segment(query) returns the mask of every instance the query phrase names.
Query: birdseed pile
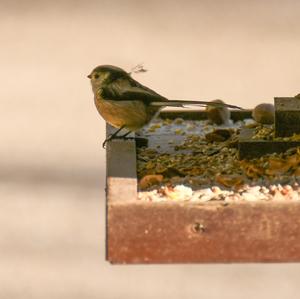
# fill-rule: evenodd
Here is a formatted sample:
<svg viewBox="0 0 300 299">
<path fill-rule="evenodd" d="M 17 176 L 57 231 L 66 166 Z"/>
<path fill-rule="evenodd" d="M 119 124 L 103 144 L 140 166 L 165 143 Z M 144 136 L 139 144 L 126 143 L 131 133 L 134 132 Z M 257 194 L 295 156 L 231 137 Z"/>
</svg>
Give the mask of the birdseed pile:
<svg viewBox="0 0 300 299">
<path fill-rule="evenodd" d="M 240 130 L 243 126 L 256 126 L 252 120 L 239 121 L 225 126 L 210 125 L 206 120 L 200 121 L 185 120 L 178 118 L 174 120 L 167 120 L 158 119 L 143 130 L 140 135 L 149 139 L 149 146 L 137 148 L 137 168 L 139 183 L 139 199 L 149 201 L 190 201 L 201 202 L 217 200 L 222 200 L 226 202 L 238 201 L 279 200 L 300 200 L 300 148 L 293 148 L 281 154 L 269 154 L 256 159 L 238 160 L 238 138 Z M 273 128 L 269 126 L 264 127 L 258 126 L 256 135 L 258 139 L 268 138 Z"/>
</svg>

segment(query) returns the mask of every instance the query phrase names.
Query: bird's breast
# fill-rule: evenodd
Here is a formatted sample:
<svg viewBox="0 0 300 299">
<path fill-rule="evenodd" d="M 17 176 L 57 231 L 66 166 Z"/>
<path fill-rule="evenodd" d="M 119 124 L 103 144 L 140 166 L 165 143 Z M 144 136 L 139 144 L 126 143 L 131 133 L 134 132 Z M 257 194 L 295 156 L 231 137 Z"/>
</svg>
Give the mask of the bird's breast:
<svg viewBox="0 0 300 299">
<path fill-rule="evenodd" d="M 155 114 L 148 110 L 146 105 L 141 101 L 126 101 L 108 100 L 98 96 L 95 99 L 95 104 L 99 113 L 104 119 L 108 123 L 117 128 L 124 126 L 129 130 L 134 131 L 138 130 L 150 121 Z"/>
</svg>

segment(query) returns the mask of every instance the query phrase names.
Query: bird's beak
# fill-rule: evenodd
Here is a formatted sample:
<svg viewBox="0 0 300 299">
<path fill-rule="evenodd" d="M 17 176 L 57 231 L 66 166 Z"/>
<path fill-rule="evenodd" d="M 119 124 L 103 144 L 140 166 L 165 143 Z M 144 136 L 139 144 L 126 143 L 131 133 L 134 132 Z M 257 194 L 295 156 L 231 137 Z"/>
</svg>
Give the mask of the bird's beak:
<svg viewBox="0 0 300 299">
<path fill-rule="evenodd" d="M 87 76 L 90 80 L 92 77 L 92 75 L 91 74 Z"/>
</svg>

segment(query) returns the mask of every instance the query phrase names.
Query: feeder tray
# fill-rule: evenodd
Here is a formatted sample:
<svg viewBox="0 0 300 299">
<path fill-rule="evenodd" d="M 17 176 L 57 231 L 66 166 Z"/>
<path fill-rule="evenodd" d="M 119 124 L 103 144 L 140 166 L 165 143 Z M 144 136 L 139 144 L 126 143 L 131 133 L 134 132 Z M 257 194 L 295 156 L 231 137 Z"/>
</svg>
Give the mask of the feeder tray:
<svg viewBox="0 0 300 299">
<path fill-rule="evenodd" d="M 107 143 L 107 186 L 106 190 L 107 210 L 106 242 L 107 250 L 106 258 L 112 264 L 160 263 L 213 263 L 252 262 L 291 262 L 300 261 L 300 202 L 295 201 L 243 202 L 229 203 L 222 201 L 215 201 L 202 203 L 196 202 L 147 202 L 138 200 L 137 185 L 137 168 L 136 145 L 134 140 L 117 140 Z M 160 118 L 169 118 L 198 119 L 205 118 L 205 112 L 194 111 L 190 112 L 175 111 L 175 112 L 161 112 Z M 242 119 L 250 116 L 251 111 L 233 111 L 232 119 Z M 165 136 L 160 141 L 170 139 L 176 136 Z M 108 124 L 107 134 L 111 133 L 111 128 Z"/>
</svg>

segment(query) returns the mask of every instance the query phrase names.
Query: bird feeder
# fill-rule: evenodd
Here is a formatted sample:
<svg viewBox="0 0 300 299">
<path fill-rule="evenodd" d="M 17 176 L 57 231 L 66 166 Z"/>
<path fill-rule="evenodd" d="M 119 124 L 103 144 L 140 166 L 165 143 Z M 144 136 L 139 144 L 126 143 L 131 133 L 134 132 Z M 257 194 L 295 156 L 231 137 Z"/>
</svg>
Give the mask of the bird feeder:
<svg viewBox="0 0 300 299">
<path fill-rule="evenodd" d="M 161 202 L 138 201 L 137 157 L 137 146 L 134 140 L 117 140 L 107 143 L 106 155 L 107 161 L 106 195 L 107 207 L 106 243 L 107 251 L 106 259 L 112 264 L 169 263 L 222 263 L 245 262 L 291 262 L 300 261 L 300 201 L 242 201 L 229 203 L 224 201 L 194 202 L 175 201 Z M 175 111 L 161 113 L 160 117 L 172 119 L 180 117 L 184 119 L 197 119 L 205 118 L 205 112 L 194 111 L 190 112 Z M 241 140 L 242 145 L 240 149 L 242 153 L 253 152 L 261 143 L 252 144 L 248 137 Z M 250 117 L 252 111 L 232 111 L 232 119 L 236 120 Z M 177 136 L 157 136 L 151 141 L 159 143 L 161 147 L 167 146 L 167 141 Z M 276 117 L 281 114 L 288 113 L 278 108 L 279 99 L 276 103 Z M 277 132 L 283 132 L 277 129 L 287 124 L 283 121 L 276 124 Z M 282 145 L 272 144 L 271 149 L 277 149 Z M 111 133 L 111 128 L 108 124 L 107 134 Z"/>
</svg>

